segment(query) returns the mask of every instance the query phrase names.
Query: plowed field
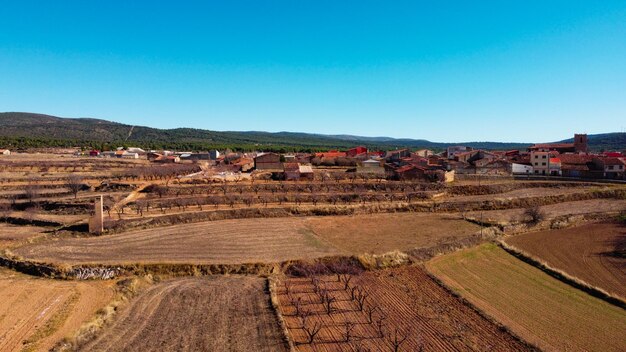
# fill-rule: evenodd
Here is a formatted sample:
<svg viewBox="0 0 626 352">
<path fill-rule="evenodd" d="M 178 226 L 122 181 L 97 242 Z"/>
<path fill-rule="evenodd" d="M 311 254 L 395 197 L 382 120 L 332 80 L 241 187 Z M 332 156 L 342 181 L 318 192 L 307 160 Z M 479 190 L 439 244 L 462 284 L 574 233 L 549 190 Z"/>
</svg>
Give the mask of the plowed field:
<svg viewBox="0 0 626 352">
<path fill-rule="evenodd" d="M 462 220 L 458 217 L 434 214 L 408 213 L 391 213 L 387 214 L 378 214 L 309 218 L 307 223 L 315 234 L 331 243 L 335 246 L 346 251 L 359 254 L 368 252 L 378 254 L 396 250 L 408 250 L 418 247 L 434 246 L 444 239 L 449 240 L 465 237 L 479 230 L 478 226 Z"/>
<path fill-rule="evenodd" d="M 576 227 L 528 233 L 506 239 L 506 242 L 546 262 L 552 267 L 561 270 L 586 282 L 626 299 L 626 258 L 617 256 L 613 252 L 626 250 L 626 226 L 616 223 L 592 223 Z"/>
<path fill-rule="evenodd" d="M 436 258 L 427 263 L 427 268 L 468 300 L 528 341 L 547 351 L 626 351 L 626 312 L 622 309 L 595 298 L 547 275 L 543 272 L 517 259 L 495 245 L 488 244 Z"/>
<path fill-rule="evenodd" d="M 349 285 L 359 287 L 369 294 L 365 301 L 367 307 L 379 307 L 373 315 L 374 319 L 370 322 L 367 308 L 361 311 L 356 301 L 351 299 L 351 294 L 335 276 L 321 276 L 322 285 L 338 300 L 333 304 L 334 311 L 328 314 L 318 295 L 313 292 L 313 285 L 308 278 L 287 278 L 290 294 L 282 282 L 277 287 L 280 305 L 288 330 L 300 351 L 352 351 L 356 350 L 389 351 L 397 328 L 400 336 L 407 336 L 405 342 L 400 345 L 400 351 L 418 351 L 421 346 L 426 351 L 518 351 L 529 350 L 526 346 L 498 327 L 478 314 L 439 286 L 419 267 L 406 267 L 397 269 L 368 272 L 355 277 Z M 307 334 L 302 328 L 302 321 L 295 313 L 294 300 L 301 299 L 303 310 L 313 312 L 306 322 L 308 327 L 321 323 L 322 327 L 312 344 L 307 343 Z M 346 341 L 346 322 L 355 324 L 349 341 Z M 377 321 L 382 317 L 384 336 L 380 335 Z"/>
<path fill-rule="evenodd" d="M 77 263 L 138 263 L 216 263 L 223 264 L 265 262 L 276 262 L 297 258 L 311 258 L 341 253 L 318 238 L 305 226 L 303 219 L 279 218 L 251 219 L 227 220 L 179 225 L 155 229 L 139 230 L 124 233 L 88 238 L 74 238 L 31 245 L 19 248 L 15 252 L 27 258 L 52 262 Z"/>
<path fill-rule="evenodd" d="M 105 306 L 114 297 L 114 290 L 109 282 L 75 282 L 44 279 L 27 276 L 5 269 L 0 269 L 0 351 L 21 351 L 22 349 L 42 351 L 50 349 L 57 342 L 63 338 L 70 335 L 84 323 L 93 317 L 98 309 Z"/>
<path fill-rule="evenodd" d="M 246 277 L 211 277 L 178 279 L 157 284 L 149 288 L 134 299 L 121 311 L 113 324 L 105 329 L 97 339 L 82 348 L 85 351 L 286 351 L 286 349 L 275 314 L 270 307 L 268 295 L 264 292 L 265 280 L 260 278 Z"/>
</svg>

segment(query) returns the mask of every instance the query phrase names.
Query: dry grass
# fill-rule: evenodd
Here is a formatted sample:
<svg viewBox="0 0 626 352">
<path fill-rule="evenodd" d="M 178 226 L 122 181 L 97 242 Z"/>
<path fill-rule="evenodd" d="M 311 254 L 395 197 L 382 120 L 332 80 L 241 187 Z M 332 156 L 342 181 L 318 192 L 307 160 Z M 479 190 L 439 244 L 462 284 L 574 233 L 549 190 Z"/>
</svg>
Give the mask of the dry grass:
<svg viewBox="0 0 626 352">
<path fill-rule="evenodd" d="M 427 268 L 447 285 L 491 316 L 508 327 L 515 333 L 546 351 L 623 351 L 626 347 L 623 333 L 626 329 L 626 315 L 623 310 L 574 288 L 519 260 L 492 243 L 438 257 L 427 263 Z"/>
</svg>

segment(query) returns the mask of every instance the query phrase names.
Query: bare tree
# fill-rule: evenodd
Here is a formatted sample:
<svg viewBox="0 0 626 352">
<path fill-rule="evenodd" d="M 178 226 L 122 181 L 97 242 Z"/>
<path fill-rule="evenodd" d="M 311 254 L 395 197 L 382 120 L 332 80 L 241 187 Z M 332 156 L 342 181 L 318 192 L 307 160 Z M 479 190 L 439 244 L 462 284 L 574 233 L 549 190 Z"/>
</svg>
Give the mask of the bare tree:
<svg viewBox="0 0 626 352">
<path fill-rule="evenodd" d="M 335 309 L 333 306 L 333 303 L 336 302 L 336 298 L 329 293 L 328 291 L 324 290 L 325 291 L 323 295 L 324 299 L 323 300 L 324 307 L 327 313 L 327 314 L 331 314 Z"/>
<path fill-rule="evenodd" d="M 372 324 L 374 321 L 374 313 L 381 309 L 377 306 L 374 306 L 368 305 L 366 309 L 367 316 L 368 320 L 368 323 Z"/>
<path fill-rule="evenodd" d="M 380 338 L 384 338 L 385 336 L 385 325 L 384 321 L 385 321 L 387 317 L 385 315 L 381 315 L 381 316 L 376 322 L 376 327 L 379 339 Z"/>
<path fill-rule="evenodd" d="M 397 352 L 399 351 L 402 344 L 404 344 L 407 339 L 409 335 L 407 332 L 400 331 L 398 328 L 395 328 L 393 334 L 389 334 L 386 340 L 387 343 L 393 352 Z"/>
<path fill-rule="evenodd" d="M 306 334 L 308 338 L 307 343 L 311 345 L 314 341 L 315 337 L 320 331 L 323 325 L 319 322 L 315 322 L 310 326 L 303 326 L 303 328 L 302 328 Z"/>
<path fill-rule="evenodd" d="M 357 302 L 357 305 L 360 311 L 363 311 L 365 304 L 365 302 L 369 295 L 370 294 L 360 289 L 359 289 L 356 291 L 355 298 Z"/>
<path fill-rule="evenodd" d="M 524 217 L 525 217 L 527 222 L 533 224 L 537 224 L 545 219 L 545 214 L 541 208 L 537 206 L 533 206 L 526 209 L 525 209 L 524 213 Z"/>
<path fill-rule="evenodd" d="M 345 336 L 345 342 L 350 342 L 351 338 L 353 337 L 352 333 L 355 327 L 355 324 L 351 322 L 347 321 L 349 322 L 345 322 L 344 326 Z"/>
<path fill-rule="evenodd" d="M 83 178 L 78 175 L 74 174 L 72 174 L 66 178 L 65 187 L 67 187 L 74 196 L 74 199 L 78 198 L 77 197 L 78 192 L 83 189 L 84 185 L 83 182 Z"/>
<path fill-rule="evenodd" d="M 37 183 L 32 179 L 29 179 L 28 183 L 25 188 L 24 195 L 26 200 L 31 204 L 35 201 L 33 200 L 38 197 L 39 193 L 39 187 Z"/>
</svg>

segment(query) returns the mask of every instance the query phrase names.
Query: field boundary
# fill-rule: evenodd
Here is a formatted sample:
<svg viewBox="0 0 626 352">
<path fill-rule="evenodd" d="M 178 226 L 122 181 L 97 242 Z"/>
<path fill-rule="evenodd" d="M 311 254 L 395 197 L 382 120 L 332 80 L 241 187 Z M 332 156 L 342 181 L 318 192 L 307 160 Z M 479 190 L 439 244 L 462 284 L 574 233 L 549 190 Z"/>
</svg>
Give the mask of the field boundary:
<svg viewBox="0 0 626 352">
<path fill-rule="evenodd" d="M 289 337 L 289 332 L 282 314 L 280 311 L 278 297 L 276 291 L 276 284 L 277 286 L 276 278 L 273 276 L 268 277 L 266 282 L 267 288 L 270 294 L 270 299 L 271 307 L 278 321 L 283 338 L 287 344 L 290 352 L 298 352 L 293 342 Z"/>
<path fill-rule="evenodd" d="M 625 310 L 626 310 L 626 301 L 590 284 L 561 270 L 550 267 L 548 264 L 516 247 L 508 244 L 501 240 L 498 240 L 494 242 L 501 248 L 511 255 L 520 260 L 538 269 L 552 277 L 566 284 L 582 291 L 594 297 Z"/>
<path fill-rule="evenodd" d="M 434 281 L 435 283 L 462 303 L 483 318 L 487 320 L 496 326 L 501 330 L 506 332 L 519 342 L 525 345 L 530 349 L 539 352 L 542 350 L 533 344 L 525 340 L 511 330 L 511 329 L 480 309 L 468 300 L 462 296 L 446 284 L 435 275 L 428 270 L 425 265 L 422 264 L 421 266 L 428 277 Z"/>
</svg>

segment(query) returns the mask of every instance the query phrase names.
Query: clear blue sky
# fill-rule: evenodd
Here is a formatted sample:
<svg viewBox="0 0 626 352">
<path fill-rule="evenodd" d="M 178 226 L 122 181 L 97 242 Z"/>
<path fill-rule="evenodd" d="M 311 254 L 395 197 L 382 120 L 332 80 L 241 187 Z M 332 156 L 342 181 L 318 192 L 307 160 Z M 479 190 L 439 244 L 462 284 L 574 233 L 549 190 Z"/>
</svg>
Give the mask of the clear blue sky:
<svg viewBox="0 0 626 352">
<path fill-rule="evenodd" d="M 193 127 L 220 130 L 298 131 L 319 133 L 418 138 L 447 142 L 483 140 L 502 141 L 551 141 L 569 137 L 575 132 L 599 133 L 626 129 L 626 1 L 347 1 L 299 0 L 277 1 L 170 1 L 38 1 L 16 0 L 0 2 L 0 111 L 30 111 L 66 117 L 93 117 L 160 128 Z"/>
</svg>

